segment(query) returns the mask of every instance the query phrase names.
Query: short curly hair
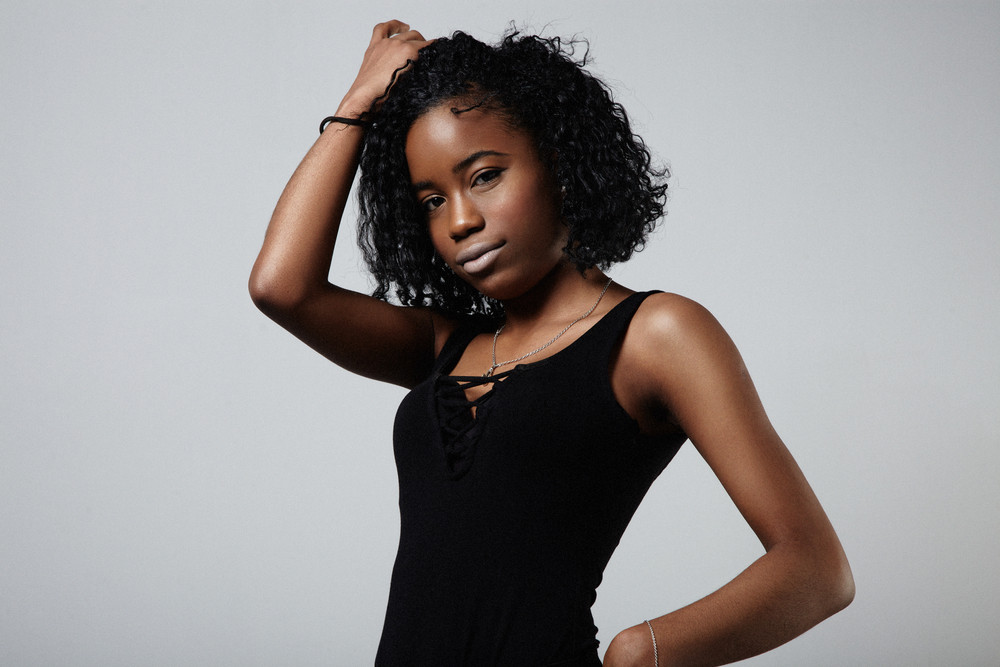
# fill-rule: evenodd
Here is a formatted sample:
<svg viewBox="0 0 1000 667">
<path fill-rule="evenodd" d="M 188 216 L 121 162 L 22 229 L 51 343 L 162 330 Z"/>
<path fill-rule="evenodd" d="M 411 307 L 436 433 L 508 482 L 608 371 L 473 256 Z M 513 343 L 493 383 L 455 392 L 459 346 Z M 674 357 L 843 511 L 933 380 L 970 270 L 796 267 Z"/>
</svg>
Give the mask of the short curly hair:
<svg viewBox="0 0 1000 667">
<path fill-rule="evenodd" d="M 487 45 L 460 31 L 437 40 L 420 51 L 419 58 L 399 73 L 389 93 L 366 115 L 373 121 L 365 137 L 360 160 L 358 240 L 367 266 L 376 282 L 374 297 L 385 299 L 392 293 L 402 305 L 428 306 L 453 315 L 500 314 L 501 304 L 483 295 L 456 276 L 434 250 L 428 233 L 426 215 L 415 199 L 404 150 L 408 131 L 419 116 L 445 102 L 464 104 L 464 109 L 483 108 L 502 115 L 508 123 L 532 136 L 540 156 L 550 156 L 555 182 L 562 191 L 561 217 L 568 228 L 568 242 L 563 252 L 582 271 L 594 265 L 603 270 L 641 250 L 664 210 L 669 172 L 653 165 L 644 141 L 632 132 L 625 109 L 613 100 L 607 86 L 584 69 L 588 57 L 575 58 L 576 42 L 510 33 L 496 45 Z"/>
</svg>

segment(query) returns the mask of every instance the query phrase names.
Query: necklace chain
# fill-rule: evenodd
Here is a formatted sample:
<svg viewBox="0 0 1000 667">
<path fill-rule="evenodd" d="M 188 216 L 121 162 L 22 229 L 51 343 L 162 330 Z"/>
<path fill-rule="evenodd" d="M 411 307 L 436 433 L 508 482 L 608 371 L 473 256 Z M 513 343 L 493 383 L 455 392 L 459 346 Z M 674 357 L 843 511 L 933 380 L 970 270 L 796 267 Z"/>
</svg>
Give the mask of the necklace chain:
<svg viewBox="0 0 1000 667">
<path fill-rule="evenodd" d="M 542 351 L 551 345 L 576 324 L 587 317 L 594 312 L 612 283 L 612 279 L 609 279 L 594 304 L 582 315 L 571 322 L 551 339 L 539 347 L 516 358 L 497 363 L 496 358 L 496 351 L 497 341 L 506 324 L 506 321 L 499 327 L 495 333 L 492 345 L 491 364 L 490 370 L 483 374 L 484 379 L 491 377 L 497 368 L 518 362 Z"/>
</svg>

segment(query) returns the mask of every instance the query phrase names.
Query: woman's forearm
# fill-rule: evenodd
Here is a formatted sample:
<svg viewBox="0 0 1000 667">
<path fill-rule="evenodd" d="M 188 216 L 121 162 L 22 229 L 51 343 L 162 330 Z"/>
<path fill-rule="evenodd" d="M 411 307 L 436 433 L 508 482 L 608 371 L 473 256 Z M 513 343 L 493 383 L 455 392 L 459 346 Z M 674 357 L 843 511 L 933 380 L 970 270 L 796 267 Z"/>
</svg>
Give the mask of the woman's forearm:
<svg viewBox="0 0 1000 667">
<path fill-rule="evenodd" d="M 335 122 L 328 125 L 296 170 L 282 193 L 271 219 L 262 248 L 253 269 L 250 280 L 250 292 L 256 304 L 270 316 L 293 312 L 312 295 L 325 290 L 333 251 L 340 222 L 356 172 L 364 128 Z M 376 25 L 358 74 L 335 115 L 340 117 L 357 118 L 370 109 L 386 92 L 398 70 L 417 58 L 420 49 L 428 43 L 419 33 L 400 21 L 389 21 Z"/>
<path fill-rule="evenodd" d="M 250 292 L 255 303 L 270 315 L 292 309 L 312 292 L 325 286 L 340 223 L 355 175 L 363 133 L 363 127 L 332 123 L 311 148 L 288 182 L 277 204 L 270 221 L 262 248 L 253 267 L 250 279 Z M 338 115 L 351 113 L 343 109 Z"/>
<path fill-rule="evenodd" d="M 705 598 L 669 614 L 650 620 L 655 637 L 661 667 L 727 664 L 765 652 L 790 640 L 847 606 L 854 597 L 854 585 L 849 566 L 838 541 L 834 535 L 831 541 L 821 545 L 800 543 L 793 540 L 778 544 L 729 583 Z M 620 632 L 609 646 L 605 659 L 606 667 L 640 666 L 647 667 L 654 665 L 652 636 L 648 625 L 642 623 Z"/>
</svg>

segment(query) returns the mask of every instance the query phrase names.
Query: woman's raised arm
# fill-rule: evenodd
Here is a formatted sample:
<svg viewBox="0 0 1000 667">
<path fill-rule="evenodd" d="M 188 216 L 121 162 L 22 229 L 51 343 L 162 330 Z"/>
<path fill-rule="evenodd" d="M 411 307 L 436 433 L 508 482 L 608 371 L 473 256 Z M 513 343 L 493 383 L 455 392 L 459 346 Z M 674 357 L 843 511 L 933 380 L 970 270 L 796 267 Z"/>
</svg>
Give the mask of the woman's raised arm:
<svg viewBox="0 0 1000 667">
<path fill-rule="evenodd" d="M 410 387 L 424 376 L 433 358 L 436 344 L 448 330 L 447 322 L 427 310 L 395 306 L 330 284 L 328 276 L 339 226 L 355 175 L 364 131 L 362 127 L 334 122 L 323 132 L 293 174 L 278 202 L 250 277 L 249 288 L 253 301 L 265 314 L 320 353 L 346 369 L 368 377 Z M 357 78 L 336 112 L 336 116 L 358 118 L 385 92 L 395 71 L 417 57 L 419 49 L 428 43 L 419 32 L 396 20 L 376 25 Z"/>
</svg>

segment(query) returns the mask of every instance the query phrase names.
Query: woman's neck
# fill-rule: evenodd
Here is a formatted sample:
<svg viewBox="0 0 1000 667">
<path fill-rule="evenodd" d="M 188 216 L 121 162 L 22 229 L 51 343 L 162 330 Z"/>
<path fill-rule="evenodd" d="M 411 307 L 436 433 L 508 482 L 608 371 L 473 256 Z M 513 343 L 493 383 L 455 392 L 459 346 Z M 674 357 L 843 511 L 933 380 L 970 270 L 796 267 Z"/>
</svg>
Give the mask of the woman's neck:
<svg viewBox="0 0 1000 667">
<path fill-rule="evenodd" d="M 597 268 L 588 269 L 582 274 L 570 263 L 564 262 L 529 291 L 514 299 L 504 301 L 506 331 L 511 332 L 521 330 L 529 331 L 537 327 L 545 327 L 574 320 L 593 306 L 608 283 L 608 278 Z"/>
</svg>

